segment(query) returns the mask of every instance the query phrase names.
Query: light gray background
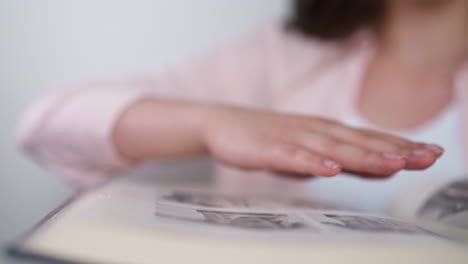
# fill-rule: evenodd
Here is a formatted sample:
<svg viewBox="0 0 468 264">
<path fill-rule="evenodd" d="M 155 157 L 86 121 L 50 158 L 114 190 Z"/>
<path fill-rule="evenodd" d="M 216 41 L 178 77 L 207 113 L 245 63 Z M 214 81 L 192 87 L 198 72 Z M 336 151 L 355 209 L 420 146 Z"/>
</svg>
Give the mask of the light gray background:
<svg viewBox="0 0 468 264">
<path fill-rule="evenodd" d="M 15 146 L 14 131 L 19 117 L 26 107 L 38 97 L 55 88 L 84 79 L 109 78 L 145 71 L 162 62 L 169 63 L 183 61 L 219 44 L 251 31 L 286 13 L 288 0 L 79 0 L 0 0 L 0 162 L 1 166 L 0 187 L 0 245 L 2 252 L 8 242 L 14 241 L 16 237 L 30 227 L 73 193 L 71 189 L 24 157 Z M 0 256 L 0 263 L 21 263 L 24 262 Z"/>
</svg>

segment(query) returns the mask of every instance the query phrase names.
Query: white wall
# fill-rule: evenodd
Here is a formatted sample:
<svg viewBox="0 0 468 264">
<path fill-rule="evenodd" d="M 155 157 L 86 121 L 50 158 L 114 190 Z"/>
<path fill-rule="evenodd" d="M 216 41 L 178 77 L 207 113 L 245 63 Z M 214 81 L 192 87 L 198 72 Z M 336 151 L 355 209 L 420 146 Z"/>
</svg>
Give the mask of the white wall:
<svg viewBox="0 0 468 264">
<path fill-rule="evenodd" d="M 147 70 L 157 62 L 174 62 L 193 56 L 226 40 L 253 30 L 268 21 L 285 13 L 288 0 L 80 0 L 0 0 L 0 162 L 1 166 L 0 187 L 0 234 L 9 239 L 17 230 L 33 223 L 70 193 L 69 189 L 25 158 L 16 150 L 12 135 L 19 115 L 33 99 L 51 89 L 76 80 L 115 76 Z"/>
</svg>

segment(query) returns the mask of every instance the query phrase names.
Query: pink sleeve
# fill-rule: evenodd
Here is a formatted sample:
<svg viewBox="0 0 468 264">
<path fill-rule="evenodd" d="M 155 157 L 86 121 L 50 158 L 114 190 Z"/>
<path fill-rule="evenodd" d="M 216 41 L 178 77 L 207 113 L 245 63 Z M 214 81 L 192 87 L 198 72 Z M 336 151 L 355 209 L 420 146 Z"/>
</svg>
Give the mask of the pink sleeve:
<svg viewBox="0 0 468 264">
<path fill-rule="evenodd" d="M 86 187 L 99 183 L 117 172 L 127 169 L 129 165 L 117 153 L 111 140 L 114 126 L 121 113 L 134 102 L 147 96 L 156 96 L 206 101 L 212 101 L 253 106 L 266 105 L 266 90 L 269 85 L 268 47 L 271 43 L 274 30 L 269 29 L 245 40 L 217 51 L 191 64 L 187 67 L 150 74 L 138 79 L 123 81 L 97 82 L 66 89 L 52 93 L 38 102 L 29 109 L 22 121 L 18 133 L 18 140 L 23 149 L 34 159 L 55 173 L 63 176 L 68 181 L 80 187 Z"/>
<path fill-rule="evenodd" d="M 95 87 L 82 87 L 55 93 L 48 96 L 39 101 L 29 109 L 21 122 L 18 134 L 18 140 L 23 149 L 33 158 L 53 172 L 65 177 L 67 181 L 81 187 L 91 186 L 102 181 L 110 174 L 127 167 L 125 160 L 118 156 L 111 141 L 113 125 L 121 112 L 131 103 L 145 96 L 145 93 L 137 89 L 119 89 L 115 86 L 109 87 L 100 85 Z"/>
</svg>

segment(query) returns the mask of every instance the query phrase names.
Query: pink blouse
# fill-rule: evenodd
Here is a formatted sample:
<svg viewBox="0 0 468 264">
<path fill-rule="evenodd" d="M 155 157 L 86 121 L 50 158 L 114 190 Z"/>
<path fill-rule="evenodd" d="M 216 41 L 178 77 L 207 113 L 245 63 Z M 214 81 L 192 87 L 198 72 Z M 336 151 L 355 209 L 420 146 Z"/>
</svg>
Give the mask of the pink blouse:
<svg viewBox="0 0 468 264">
<path fill-rule="evenodd" d="M 211 53 L 183 68 L 163 70 L 129 80 L 92 82 L 53 92 L 33 105 L 23 119 L 18 134 L 19 143 L 27 153 L 39 162 L 79 187 L 86 187 L 101 182 L 117 172 L 128 168 L 129 164 L 116 152 L 111 137 L 115 123 L 121 113 L 135 101 L 148 96 L 155 96 L 232 104 L 254 108 L 309 115 L 316 115 L 342 121 L 354 109 L 362 78 L 374 53 L 375 46 L 369 33 L 362 31 L 343 42 L 328 42 L 310 38 L 285 30 L 279 25 L 273 25 L 242 40 Z M 266 172 L 244 171 L 217 163 L 216 172 L 218 183 L 231 188 L 248 186 L 256 188 L 300 188 L 302 184 L 273 177 Z M 468 67 L 462 67 L 456 77 L 455 85 L 458 103 L 462 113 L 460 122 L 463 132 L 468 132 L 468 108 Z M 464 137 L 464 149 L 468 151 L 468 137 Z"/>
</svg>

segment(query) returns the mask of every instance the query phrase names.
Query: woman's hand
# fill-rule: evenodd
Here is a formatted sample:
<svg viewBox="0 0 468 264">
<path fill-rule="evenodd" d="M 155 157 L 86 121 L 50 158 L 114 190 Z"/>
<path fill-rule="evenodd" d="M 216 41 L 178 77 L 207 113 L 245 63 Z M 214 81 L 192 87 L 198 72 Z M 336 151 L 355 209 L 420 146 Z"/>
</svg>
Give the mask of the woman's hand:
<svg viewBox="0 0 468 264">
<path fill-rule="evenodd" d="M 203 124 L 202 141 L 207 150 L 217 159 L 229 165 L 249 169 L 255 169 L 268 170 L 288 175 L 317 176 L 333 176 L 343 171 L 349 172 L 366 178 L 388 178 L 402 169 L 415 170 L 421 170 L 430 167 L 443 153 L 443 149 L 439 146 L 412 142 L 401 138 L 378 132 L 352 128 L 336 122 L 320 118 L 272 113 L 225 106 L 211 106 L 207 112 Z"/>
<path fill-rule="evenodd" d="M 413 142 L 386 134 L 377 132 L 351 128 L 337 122 L 315 117 L 299 116 L 252 110 L 244 108 L 221 105 L 209 105 L 152 98 L 138 102 L 123 113 L 117 122 L 114 133 L 115 146 L 120 154 L 130 162 L 135 162 L 176 158 L 204 153 L 209 153 L 217 159 L 229 165 L 249 169 L 267 170 L 296 177 L 325 176 L 334 176 L 343 170 L 361 176 L 371 178 L 386 178 L 403 169 L 420 170 L 430 167 L 443 152 L 441 147 Z"/>
</svg>

